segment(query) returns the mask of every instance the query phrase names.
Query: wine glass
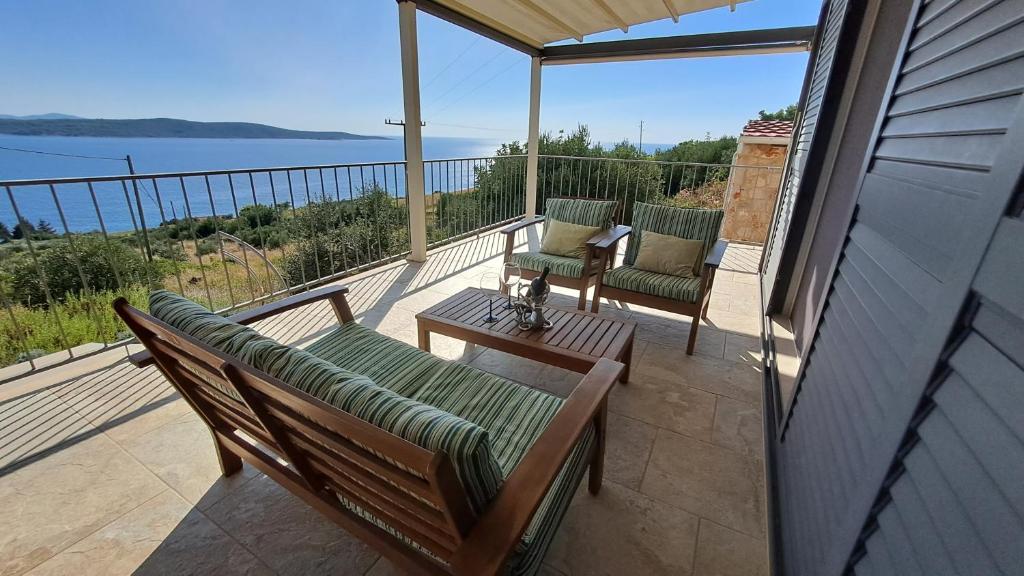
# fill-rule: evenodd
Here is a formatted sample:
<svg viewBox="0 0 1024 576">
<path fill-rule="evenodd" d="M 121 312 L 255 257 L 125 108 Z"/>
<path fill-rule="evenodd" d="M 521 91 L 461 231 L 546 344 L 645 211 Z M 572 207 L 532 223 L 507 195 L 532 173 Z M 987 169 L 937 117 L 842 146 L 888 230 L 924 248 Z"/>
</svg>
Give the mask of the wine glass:
<svg viewBox="0 0 1024 576">
<path fill-rule="evenodd" d="M 486 272 L 480 276 L 479 285 L 487 299 L 488 307 L 488 314 L 482 319 L 486 323 L 494 323 L 498 321 L 498 318 L 494 316 L 493 312 L 494 292 L 493 294 L 494 287 L 498 286 L 500 281 L 499 276 L 496 272 Z"/>
<path fill-rule="evenodd" d="M 508 262 L 503 265 L 501 281 L 507 295 L 507 302 L 504 306 L 504 310 L 513 310 L 515 307 L 512 302 L 513 287 L 518 293 L 518 287 L 521 280 L 522 271 L 520 267 L 513 263 Z"/>
</svg>

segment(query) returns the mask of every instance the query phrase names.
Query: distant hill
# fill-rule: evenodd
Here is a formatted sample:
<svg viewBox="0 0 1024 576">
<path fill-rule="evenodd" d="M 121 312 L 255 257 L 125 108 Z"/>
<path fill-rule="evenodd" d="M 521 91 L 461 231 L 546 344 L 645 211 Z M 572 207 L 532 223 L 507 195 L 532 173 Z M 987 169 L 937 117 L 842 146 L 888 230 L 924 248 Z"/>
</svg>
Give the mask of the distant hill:
<svg viewBox="0 0 1024 576">
<path fill-rule="evenodd" d="M 66 114 L 56 113 L 47 113 L 43 114 L 19 116 L 3 114 L 0 114 L 0 119 L 23 120 L 46 120 L 69 119 L 81 119 L 81 117 Z"/>
<path fill-rule="evenodd" d="M 0 134 L 40 136 L 168 138 L 302 139 L 323 140 L 342 140 L 387 139 L 383 137 L 361 135 L 344 132 L 309 131 L 291 130 L 262 124 L 238 122 L 199 122 L 167 118 L 137 119 L 85 119 L 56 114 L 39 115 L 56 118 L 22 117 L 0 116 Z"/>
</svg>

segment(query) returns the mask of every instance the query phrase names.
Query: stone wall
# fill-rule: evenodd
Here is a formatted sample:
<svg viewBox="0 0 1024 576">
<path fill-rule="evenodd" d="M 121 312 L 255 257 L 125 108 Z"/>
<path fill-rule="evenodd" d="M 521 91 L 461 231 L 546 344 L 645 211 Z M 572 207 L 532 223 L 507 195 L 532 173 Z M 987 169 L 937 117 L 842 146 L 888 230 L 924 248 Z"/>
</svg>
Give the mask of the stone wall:
<svg viewBox="0 0 1024 576">
<path fill-rule="evenodd" d="M 763 244 L 769 229 L 787 155 L 788 143 L 778 144 L 744 142 L 742 136 L 733 163 L 737 165 L 774 168 L 734 168 L 731 172 L 725 196 L 725 217 L 722 230 L 722 237 L 728 240 Z"/>
</svg>

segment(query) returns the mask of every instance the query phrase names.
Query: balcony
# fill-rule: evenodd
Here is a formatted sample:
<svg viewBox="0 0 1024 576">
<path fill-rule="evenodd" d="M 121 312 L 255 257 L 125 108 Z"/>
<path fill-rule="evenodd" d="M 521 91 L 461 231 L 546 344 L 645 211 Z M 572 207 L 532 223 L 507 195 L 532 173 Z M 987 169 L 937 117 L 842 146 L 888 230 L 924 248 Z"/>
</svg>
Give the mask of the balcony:
<svg viewBox="0 0 1024 576">
<path fill-rule="evenodd" d="M 126 361 L 126 352 L 138 349 L 131 341 L 113 339 L 12 367 L 22 371 L 0 387 L 0 574 L 91 573 L 303 573 L 393 574 L 393 565 L 247 464 L 241 474 L 222 478 L 208 429 L 154 368 L 137 369 Z M 610 404 L 605 488 L 596 498 L 580 490 L 545 558 L 544 573 L 766 574 L 757 265 L 760 247 L 731 244 L 716 279 L 706 326 L 700 332 L 695 356 L 684 355 L 689 326 L 687 318 L 635 305 L 604 303 L 602 314 L 638 321 L 633 374 L 628 385 L 616 386 Z M 200 256 L 191 235 L 169 243 L 184 245 L 188 258 L 158 281 L 201 302 L 232 309 L 260 303 L 315 284 L 346 283 L 357 321 L 377 331 L 415 345 L 415 314 L 468 286 L 480 286 L 481 276 L 499 271 L 504 239 L 493 228 L 522 214 L 522 185 L 509 185 L 487 210 L 445 212 L 452 198 L 474 198 L 482 190 L 480 175 L 495 175 L 494 165 L 512 171 L 523 167 L 522 159 L 473 159 L 425 164 L 427 186 L 434 171 L 433 199 L 427 201 L 434 246 L 424 263 L 405 261 L 401 238 L 395 244 L 375 243 L 365 252 L 338 250 L 330 257 L 360 256 L 342 266 L 321 255 L 305 270 L 306 282 L 282 288 L 274 282 L 275 257 L 246 264 L 243 259 L 275 252 L 245 243 Z M 690 190 L 683 182 L 724 182 L 713 168 L 593 160 L 541 158 L 539 196 L 618 194 L 628 203 L 663 193 L 656 186 Z M 220 199 L 215 193 L 223 188 L 241 197 L 239 183 L 259 182 L 247 176 L 216 174 L 55 183 L 54 200 L 71 202 L 73 185 L 95 193 L 83 200 L 96 206 L 100 217 L 110 213 L 101 190 L 128 191 L 142 183 L 152 193 L 169 194 L 163 182 L 177 182 L 192 225 L 211 217 Z M 435 335 L 431 351 L 564 397 L 579 383 L 580 374 Z M 286 343 L 307 346 L 335 324 L 328 304 L 302 308 L 258 325 L 258 331 Z M 347 179 L 333 177 L 320 189 L 321 169 L 268 170 L 269 182 L 289 182 L 292 196 L 314 189 L 346 191 Z M 404 207 L 400 171 L 395 164 L 362 170 L 374 172 L 381 189 L 388 177 L 391 206 Z M 144 199 L 127 203 L 148 219 L 149 236 L 173 221 Z M 572 308 L 577 298 L 570 291 L 555 287 L 552 304 Z M 539 248 L 538 230 L 519 231 L 515 244 Z M 211 180 L 210 206 L 198 208 Z M 245 188 L 259 201 L 265 188 Z M 316 204 L 292 203 L 289 210 L 303 210 Z M 106 241 L 118 241 L 113 230 L 101 232 Z M 627 187 L 606 175 L 631 178 Z M 79 238 L 78 232 L 66 234 L 70 243 Z"/>
</svg>

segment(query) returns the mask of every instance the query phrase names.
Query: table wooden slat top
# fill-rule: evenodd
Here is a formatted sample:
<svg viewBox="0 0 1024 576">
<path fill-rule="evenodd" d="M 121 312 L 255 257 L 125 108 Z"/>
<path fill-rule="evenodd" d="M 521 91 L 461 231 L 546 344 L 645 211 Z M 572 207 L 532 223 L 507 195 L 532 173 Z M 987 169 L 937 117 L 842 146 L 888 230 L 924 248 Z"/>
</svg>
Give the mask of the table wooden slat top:
<svg viewBox="0 0 1024 576">
<path fill-rule="evenodd" d="M 627 378 L 636 323 L 573 309 L 546 306 L 545 313 L 553 327 L 539 330 L 520 330 L 514 311 L 504 309 L 505 297 L 496 292 L 472 288 L 467 288 L 416 315 L 421 349 L 429 350 L 429 333 L 437 333 L 579 372 L 586 372 L 600 357 L 620 361 L 627 365 Z M 494 300 L 493 313 L 498 320 L 494 322 L 486 322 L 489 298 Z"/>
</svg>

